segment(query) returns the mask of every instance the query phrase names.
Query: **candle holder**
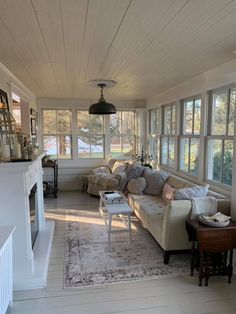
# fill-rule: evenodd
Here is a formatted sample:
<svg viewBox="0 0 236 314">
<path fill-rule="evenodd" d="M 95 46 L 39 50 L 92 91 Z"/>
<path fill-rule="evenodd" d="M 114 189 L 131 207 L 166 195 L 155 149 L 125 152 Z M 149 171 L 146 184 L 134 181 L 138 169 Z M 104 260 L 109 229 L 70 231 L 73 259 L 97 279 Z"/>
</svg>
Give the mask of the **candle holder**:
<svg viewBox="0 0 236 314">
<path fill-rule="evenodd" d="M 143 152 L 143 147 L 141 153 L 142 154 L 136 154 L 132 155 L 132 160 L 136 162 L 141 164 L 141 165 L 145 167 L 149 167 L 151 170 L 152 168 L 151 164 L 150 164 L 153 158 L 152 159 L 152 155 L 147 154 Z"/>
</svg>

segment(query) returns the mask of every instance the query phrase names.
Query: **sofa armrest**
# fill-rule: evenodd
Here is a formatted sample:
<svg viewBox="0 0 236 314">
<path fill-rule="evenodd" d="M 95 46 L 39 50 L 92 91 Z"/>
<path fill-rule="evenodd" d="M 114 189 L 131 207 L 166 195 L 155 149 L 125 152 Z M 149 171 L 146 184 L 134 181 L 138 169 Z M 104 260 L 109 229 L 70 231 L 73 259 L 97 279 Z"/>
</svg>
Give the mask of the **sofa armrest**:
<svg viewBox="0 0 236 314">
<path fill-rule="evenodd" d="M 115 178 L 119 181 L 119 185 L 123 184 L 123 183 L 126 179 L 126 172 L 121 172 L 117 174 L 116 173 Z"/>
<path fill-rule="evenodd" d="M 167 204 L 164 213 L 162 228 L 161 237 L 161 245 L 164 250 L 172 250 L 187 249 L 191 247 L 187 234 L 185 225 L 187 217 L 189 216 L 191 209 L 191 205 L 192 207 L 191 201 L 187 200 L 173 200 Z"/>
<path fill-rule="evenodd" d="M 92 174 L 105 173 L 109 174 L 111 173 L 110 168 L 106 165 L 102 166 L 100 166 L 91 170 Z"/>
</svg>

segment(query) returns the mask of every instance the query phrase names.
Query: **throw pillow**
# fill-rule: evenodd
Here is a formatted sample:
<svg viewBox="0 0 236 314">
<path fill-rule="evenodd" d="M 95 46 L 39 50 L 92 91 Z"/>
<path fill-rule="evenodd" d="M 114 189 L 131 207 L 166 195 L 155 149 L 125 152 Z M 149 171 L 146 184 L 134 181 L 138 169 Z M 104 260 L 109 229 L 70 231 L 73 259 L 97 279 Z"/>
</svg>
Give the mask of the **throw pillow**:
<svg viewBox="0 0 236 314">
<path fill-rule="evenodd" d="M 100 173 L 105 173 L 109 174 L 110 172 L 109 168 L 107 167 L 99 167 L 94 169 L 91 171 L 95 174 Z"/>
<path fill-rule="evenodd" d="M 126 176 L 127 180 L 131 179 L 135 179 L 142 176 L 145 169 L 143 166 L 136 164 L 130 164 L 128 167 L 126 172 Z"/>
<path fill-rule="evenodd" d="M 145 195 L 146 194 L 157 196 L 161 196 L 163 191 L 164 185 L 169 176 L 169 175 L 167 172 L 163 171 L 153 171 L 149 169 L 145 169 L 143 176 L 146 179 L 147 185 L 144 191 Z"/>
<path fill-rule="evenodd" d="M 116 161 L 113 167 L 112 168 L 112 174 L 116 175 L 117 174 L 126 170 L 127 166 L 127 165 L 128 164 L 123 161 Z"/>
<path fill-rule="evenodd" d="M 127 187 L 127 188 L 130 193 L 137 194 L 142 194 L 146 186 L 146 180 L 142 177 L 138 177 L 140 178 L 134 179 L 129 180 Z"/>
<path fill-rule="evenodd" d="M 207 194 L 209 186 L 207 185 L 203 186 L 195 185 L 195 186 L 188 188 L 179 189 L 175 191 L 175 199 L 178 200 L 189 200 L 193 198 L 205 197 Z"/>
<path fill-rule="evenodd" d="M 168 202 L 172 200 L 174 200 L 175 193 L 175 189 L 171 187 L 168 183 L 165 183 L 162 194 L 162 199 L 167 202 Z"/>
</svg>

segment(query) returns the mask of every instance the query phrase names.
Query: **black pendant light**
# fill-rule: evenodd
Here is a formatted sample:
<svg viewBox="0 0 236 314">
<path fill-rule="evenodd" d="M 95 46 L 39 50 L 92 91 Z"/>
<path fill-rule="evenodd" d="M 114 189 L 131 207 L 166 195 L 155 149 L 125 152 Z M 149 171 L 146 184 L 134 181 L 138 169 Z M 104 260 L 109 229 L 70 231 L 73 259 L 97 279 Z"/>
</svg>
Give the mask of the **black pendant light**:
<svg viewBox="0 0 236 314">
<path fill-rule="evenodd" d="M 113 104 L 106 102 L 105 97 L 104 99 L 103 91 L 104 87 L 109 87 L 116 86 L 113 84 L 117 82 L 111 81 L 107 81 L 109 82 L 112 82 L 112 84 L 110 83 L 110 85 L 105 83 L 106 81 L 101 81 L 97 83 L 96 86 L 100 87 L 100 98 L 98 102 L 94 104 L 91 105 L 89 109 L 89 114 L 105 115 L 114 114 L 116 113 L 116 108 Z M 89 82 L 91 82 L 90 85 L 93 86 L 95 85 L 96 80 L 92 81 Z"/>
</svg>

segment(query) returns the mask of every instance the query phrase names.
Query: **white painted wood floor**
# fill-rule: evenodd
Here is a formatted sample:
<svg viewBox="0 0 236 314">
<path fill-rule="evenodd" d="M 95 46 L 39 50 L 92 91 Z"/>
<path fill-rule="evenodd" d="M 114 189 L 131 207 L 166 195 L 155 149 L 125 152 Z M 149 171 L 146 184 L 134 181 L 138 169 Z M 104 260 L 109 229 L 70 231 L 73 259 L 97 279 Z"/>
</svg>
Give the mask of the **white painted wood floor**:
<svg viewBox="0 0 236 314">
<path fill-rule="evenodd" d="M 7 314 L 13 313 L 22 314 L 103 314 L 117 313 L 134 314 L 201 314 L 206 313 L 231 314 L 236 313 L 236 279 L 234 276 L 232 284 L 228 284 L 226 277 L 212 277 L 210 278 L 208 287 L 198 287 L 198 280 L 196 274 L 194 277 L 186 276 L 159 279 L 117 284 L 91 288 L 83 288 L 79 290 L 63 290 L 63 283 L 64 242 L 65 212 L 65 208 L 96 209 L 98 206 L 98 199 L 89 196 L 81 192 L 64 192 L 59 194 L 59 199 L 46 199 L 47 216 L 52 219 L 56 219 L 56 224 L 52 252 L 50 262 L 47 287 L 44 289 L 16 292 L 14 294 L 14 300 L 12 308 L 7 310 Z"/>
</svg>

